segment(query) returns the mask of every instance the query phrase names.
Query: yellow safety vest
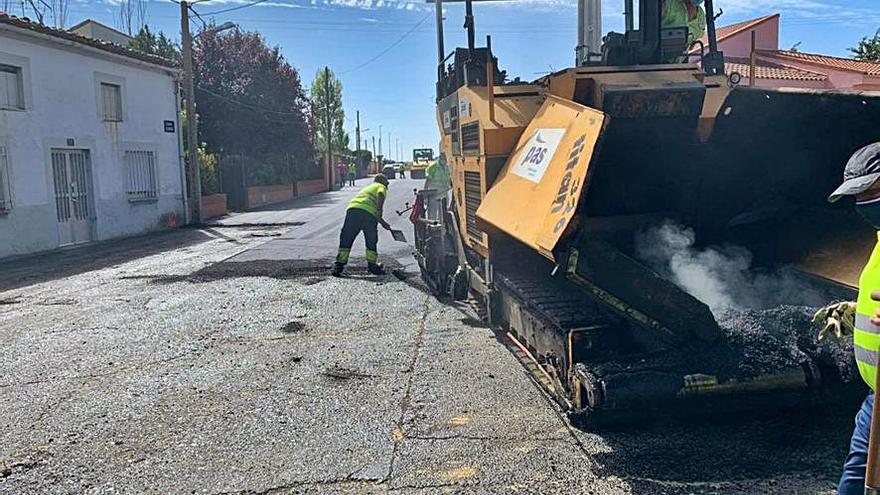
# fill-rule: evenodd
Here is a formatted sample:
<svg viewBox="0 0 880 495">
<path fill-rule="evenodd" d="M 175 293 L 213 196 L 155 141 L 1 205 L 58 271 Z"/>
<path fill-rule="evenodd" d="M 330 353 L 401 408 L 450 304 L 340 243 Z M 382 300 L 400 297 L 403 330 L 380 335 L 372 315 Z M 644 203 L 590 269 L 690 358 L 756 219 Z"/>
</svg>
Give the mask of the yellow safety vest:
<svg viewBox="0 0 880 495">
<path fill-rule="evenodd" d="M 878 354 L 880 350 L 880 327 L 874 325 L 870 322 L 870 318 L 875 315 L 880 302 L 871 300 L 871 291 L 880 290 L 880 232 L 878 232 L 878 242 L 860 276 L 855 320 L 854 341 L 854 351 L 856 362 L 863 380 L 873 389 L 876 381 Z"/>
<path fill-rule="evenodd" d="M 348 205 L 348 209 L 356 208 L 364 210 L 379 218 L 379 211 L 378 207 L 379 201 L 379 196 L 387 196 L 387 187 L 381 183 L 375 182 L 360 190 Z"/>
</svg>

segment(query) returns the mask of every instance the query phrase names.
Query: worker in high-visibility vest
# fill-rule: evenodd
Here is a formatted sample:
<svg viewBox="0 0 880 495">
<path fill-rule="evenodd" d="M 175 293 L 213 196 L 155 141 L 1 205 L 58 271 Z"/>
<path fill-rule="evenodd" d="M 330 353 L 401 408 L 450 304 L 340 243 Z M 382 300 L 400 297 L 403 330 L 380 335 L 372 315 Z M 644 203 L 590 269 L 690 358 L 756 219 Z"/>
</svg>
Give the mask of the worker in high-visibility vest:
<svg viewBox="0 0 880 495">
<path fill-rule="evenodd" d="M 687 42 L 689 48 L 692 43 L 703 36 L 706 30 L 706 13 L 702 6 L 703 0 L 663 0 L 661 4 L 661 25 L 663 28 L 688 27 L 688 35 Z M 675 60 L 670 60 L 670 62 L 682 62 L 686 60 L 686 57 L 677 56 Z"/>
<path fill-rule="evenodd" d="M 366 257 L 368 264 L 368 271 L 373 274 L 380 275 L 385 273 L 383 265 L 379 263 L 377 250 L 378 236 L 378 225 L 382 225 L 384 229 L 391 230 L 390 226 L 383 218 L 383 207 L 387 195 L 388 179 L 382 174 L 377 174 L 372 184 L 360 190 L 354 198 L 349 203 L 341 232 L 338 253 L 331 273 L 335 276 L 341 276 L 349 259 L 350 252 L 354 241 L 360 232 L 363 232 L 366 246 Z"/>
<path fill-rule="evenodd" d="M 350 162 L 348 166 L 348 171 L 349 185 L 354 187 L 356 178 L 357 171 L 357 167 L 355 163 L 354 162 Z"/>
<path fill-rule="evenodd" d="M 862 495 L 865 491 L 866 465 L 876 379 L 878 352 L 880 348 L 880 301 L 871 299 L 871 293 L 880 289 L 880 179 L 880 143 L 874 143 L 857 151 L 846 165 L 843 184 L 829 197 L 829 201 L 834 202 L 845 196 L 854 196 L 856 210 L 878 233 L 878 241 L 860 276 L 857 301 L 838 302 L 816 312 L 815 321 L 823 325 L 819 335 L 820 340 L 830 333 L 840 337 L 853 334 L 855 360 L 861 376 L 871 390 L 856 416 L 854 429 L 838 490 L 839 495 Z"/>
</svg>

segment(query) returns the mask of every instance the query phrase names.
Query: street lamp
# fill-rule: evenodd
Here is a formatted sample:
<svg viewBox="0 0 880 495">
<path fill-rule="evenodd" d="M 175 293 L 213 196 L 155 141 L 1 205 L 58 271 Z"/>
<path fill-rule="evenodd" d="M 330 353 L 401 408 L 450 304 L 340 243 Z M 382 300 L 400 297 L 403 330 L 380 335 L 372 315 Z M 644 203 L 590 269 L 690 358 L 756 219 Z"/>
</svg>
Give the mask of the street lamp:
<svg viewBox="0 0 880 495">
<path fill-rule="evenodd" d="M 188 167 L 186 176 L 190 185 L 189 191 L 190 199 L 190 223 L 201 223 L 201 194 L 200 171 L 198 160 L 198 143 L 197 122 L 195 110 L 194 78 L 193 73 L 192 46 L 193 38 L 190 33 L 189 24 L 189 14 L 190 6 L 186 0 L 180 2 L 181 17 L 182 58 L 183 70 L 183 79 L 185 95 L 187 126 L 187 141 L 188 145 L 187 154 Z M 204 30 L 196 36 L 208 33 L 215 33 L 237 27 L 233 22 L 225 22 L 219 26 Z"/>
<path fill-rule="evenodd" d="M 204 29 L 194 36 L 192 38 L 193 40 L 203 35 L 208 34 L 214 34 L 231 29 L 238 27 L 236 23 L 229 21 L 209 29 Z"/>
</svg>

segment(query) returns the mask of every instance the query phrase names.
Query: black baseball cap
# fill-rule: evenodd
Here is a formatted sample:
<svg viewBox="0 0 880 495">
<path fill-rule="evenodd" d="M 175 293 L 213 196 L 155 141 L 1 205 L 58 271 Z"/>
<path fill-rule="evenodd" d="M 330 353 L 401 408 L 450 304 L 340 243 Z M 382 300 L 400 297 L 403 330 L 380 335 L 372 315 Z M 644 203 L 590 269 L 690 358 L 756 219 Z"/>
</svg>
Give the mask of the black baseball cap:
<svg viewBox="0 0 880 495">
<path fill-rule="evenodd" d="M 869 189 L 880 177 L 880 141 L 864 147 L 855 152 L 846 165 L 844 172 L 844 182 L 829 196 L 828 201 L 834 203 L 842 197 L 855 195 L 863 192 Z"/>
</svg>

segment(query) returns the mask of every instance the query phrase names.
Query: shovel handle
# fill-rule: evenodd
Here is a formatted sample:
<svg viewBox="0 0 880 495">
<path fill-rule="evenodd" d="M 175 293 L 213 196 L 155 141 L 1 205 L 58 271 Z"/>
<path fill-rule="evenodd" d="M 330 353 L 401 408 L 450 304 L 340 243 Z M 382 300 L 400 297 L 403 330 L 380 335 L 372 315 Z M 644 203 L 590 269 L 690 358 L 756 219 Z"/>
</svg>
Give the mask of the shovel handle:
<svg viewBox="0 0 880 495">
<path fill-rule="evenodd" d="M 872 413 L 866 470 L 865 495 L 880 495 L 880 414 L 875 413 L 880 409 L 880 396 L 877 392 L 880 388 L 880 373 L 876 373 L 874 389 L 874 393 Z M 871 300 L 880 301 L 880 290 L 871 292 Z M 876 363 L 879 367 L 880 363 Z"/>
<path fill-rule="evenodd" d="M 871 422 L 866 471 L 865 490 L 865 495 L 880 495 L 880 437 L 880 414 L 874 413 L 880 409 L 880 394 L 874 393 Z M 875 380 L 875 392 L 880 384 L 880 380 Z M 878 379 L 880 379 L 880 373 L 877 373 Z"/>
</svg>

